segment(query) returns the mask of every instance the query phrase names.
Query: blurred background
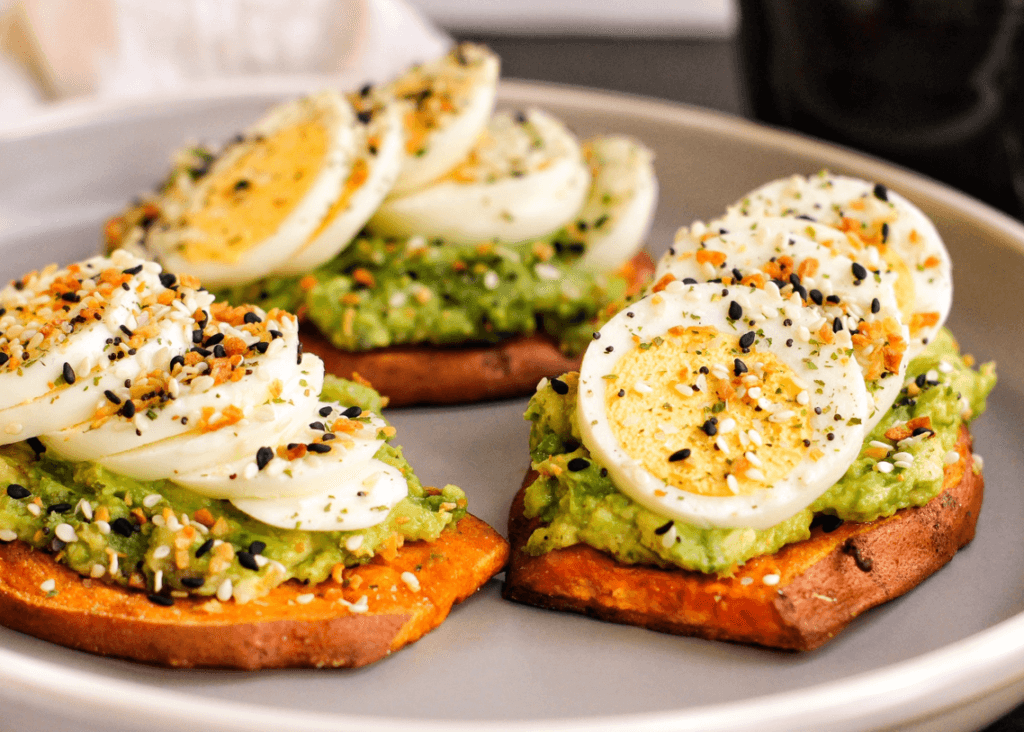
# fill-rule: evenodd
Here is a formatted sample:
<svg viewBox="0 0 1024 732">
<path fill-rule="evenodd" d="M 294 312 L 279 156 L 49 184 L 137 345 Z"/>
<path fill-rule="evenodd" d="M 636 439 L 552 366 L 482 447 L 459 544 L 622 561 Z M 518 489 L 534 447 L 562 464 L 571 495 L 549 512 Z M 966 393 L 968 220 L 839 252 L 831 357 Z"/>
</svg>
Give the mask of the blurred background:
<svg viewBox="0 0 1024 732">
<path fill-rule="evenodd" d="M 601 88 L 706 107 L 841 142 L 945 181 L 1024 219 L 1024 119 L 1020 75 L 1024 0 L 539 0 L 81 0 L 0 0 L 0 134 L 38 124 L 56 110 L 207 89 L 224 90 L 269 79 L 303 77 L 312 88 L 326 79 L 347 89 L 390 78 L 412 63 L 438 55 L 453 39 L 485 42 L 502 58 L 502 76 Z M 1024 732 L 1024 706 L 989 728 L 986 732 Z"/>
</svg>

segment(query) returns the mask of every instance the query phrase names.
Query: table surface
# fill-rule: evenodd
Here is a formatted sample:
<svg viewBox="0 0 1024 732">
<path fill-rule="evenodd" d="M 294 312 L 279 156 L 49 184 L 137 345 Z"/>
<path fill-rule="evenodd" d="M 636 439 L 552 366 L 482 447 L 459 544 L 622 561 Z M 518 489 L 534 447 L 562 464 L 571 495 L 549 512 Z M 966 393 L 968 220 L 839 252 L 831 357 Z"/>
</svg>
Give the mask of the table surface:
<svg viewBox="0 0 1024 732">
<path fill-rule="evenodd" d="M 471 38 L 460 39 L 486 43 L 502 58 L 502 77 L 554 82 L 605 89 L 661 98 L 714 109 L 742 116 L 751 116 L 743 98 L 736 41 L 732 39 L 718 40 L 536 37 L 489 36 L 476 34 Z M 983 732 L 1024 732 L 1024 703 L 1006 716 L 986 728 Z"/>
</svg>

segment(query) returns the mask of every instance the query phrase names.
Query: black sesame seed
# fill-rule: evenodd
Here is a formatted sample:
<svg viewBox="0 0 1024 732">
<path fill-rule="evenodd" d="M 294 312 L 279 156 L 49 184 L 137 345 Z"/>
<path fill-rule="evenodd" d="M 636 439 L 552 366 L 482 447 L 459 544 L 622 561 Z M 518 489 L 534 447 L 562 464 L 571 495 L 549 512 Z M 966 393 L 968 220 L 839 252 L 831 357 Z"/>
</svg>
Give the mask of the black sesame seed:
<svg viewBox="0 0 1024 732">
<path fill-rule="evenodd" d="M 851 265 L 852 274 L 856 280 L 863 280 L 867 278 L 868 273 L 865 267 L 859 263 L 855 262 Z"/>
<path fill-rule="evenodd" d="M 173 598 L 153 593 L 147 594 L 147 599 L 154 604 L 165 607 L 170 607 L 174 605 L 174 600 Z"/>
<path fill-rule="evenodd" d="M 254 312 L 246 312 L 243 318 L 243 322 L 247 324 L 251 324 L 260 323 L 262 318 Z"/>
<path fill-rule="evenodd" d="M 924 434 L 935 434 L 933 430 L 923 427 L 919 427 L 914 429 L 912 436 L 918 436 Z"/>
<path fill-rule="evenodd" d="M 871 303 L 871 312 L 876 315 L 880 310 L 881 305 L 878 298 L 874 298 Z"/>
<path fill-rule="evenodd" d="M 200 344 L 203 339 L 203 333 L 201 329 L 195 329 L 192 333 L 192 342 L 195 344 Z"/>
<path fill-rule="evenodd" d="M 734 375 L 739 376 L 743 373 L 748 372 L 748 368 L 744 362 L 738 358 L 734 358 Z"/>
<path fill-rule="evenodd" d="M 364 124 L 368 124 L 372 120 L 373 114 L 373 110 L 365 110 L 357 113 L 357 117 L 360 122 Z"/>
<path fill-rule="evenodd" d="M 328 417 L 332 413 L 333 409 L 331 406 L 326 406 L 319 409 L 318 414 L 322 417 Z"/>
<path fill-rule="evenodd" d="M 665 534 L 674 526 L 674 521 L 670 520 L 668 522 L 659 527 L 655 529 L 655 534 L 660 536 Z"/>
<path fill-rule="evenodd" d="M 276 339 L 284 336 L 282 332 L 277 330 L 272 329 L 268 331 L 272 339 Z"/>
<path fill-rule="evenodd" d="M 326 431 L 326 428 L 322 422 L 316 421 L 309 424 L 309 428 L 315 430 L 322 431 L 320 432 Z"/>
<path fill-rule="evenodd" d="M 718 429 L 717 424 L 717 420 L 713 418 L 708 420 L 701 426 L 701 430 L 705 432 L 705 434 L 709 436 L 713 436 L 717 434 Z"/>
<path fill-rule="evenodd" d="M 888 223 L 883 223 L 881 229 L 882 244 L 886 243 L 889 235 L 889 227 Z"/>
<path fill-rule="evenodd" d="M 880 200 L 888 202 L 888 194 L 886 186 L 882 184 L 876 184 L 873 189 L 873 195 Z"/>
<path fill-rule="evenodd" d="M 258 449 L 256 456 L 256 463 L 259 471 L 261 470 L 273 459 L 274 455 L 272 448 L 264 446 Z"/>
<path fill-rule="evenodd" d="M 30 446 L 34 453 L 38 455 L 44 453 L 46 450 L 46 448 L 40 440 L 36 437 L 31 437 L 26 440 L 26 443 Z"/>
<path fill-rule="evenodd" d="M 326 442 L 336 439 L 336 434 L 329 432 L 325 432 L 321 437 L 322 442 Z"/>
<path fill-rule="evenodd" d="M 738 320 L 742 317 L 743 313 L 743 309 L 736 301 L 732 301 L 729 306 L 728 315 L 729 319 Z"/>
<path fill-rule="evenodd" d="M 218 343 L 213 349 L 213 356 L 216 358 L 226 358 L 227 355 L 224 346 Z"/>
<path fill-rule="evenodd" d="M 556 378 L 552 378 L 550 383 L 552 387 L 556 394 L 563 395 L 568 393 L 569 389 L 568 385 L 564 382 Z"/>
<path fill-rule="evenodd" d="M 124 417 L 128 419 L 133 418 L 136 412 L 136 408 L 134 402 L 129 399 L 124 404 L 121 409 L 119 413 Z"/>
<path fill-rule="evenodd" d="M 105 390 L 104 395 L 107 400 L 114 404 L 121 404 L 121 399 L 115 394 L 110 390 Z"/>
<path fill-rule="evenodd" d="M 835 295 L 831 295 L 826 298 L 826 302 L 833 304 L 839 304 L 840 300 L 839 296 Z"/>
<path fill-rule="evenodd" d="M 206 540 L 195 552 L 195 557 L 200 558 L 207 553 L 213 548 L 214 544 L 214 539 L 211 538 Z"/>
<path fill-rule="evenodd" d="M 258 353 L 262 354 L 266 353 L 269 347 L 269 342 L 261 341 L 254 344 L 253 347 Z"/>
<path fill-rule="evenodd" d="M 705 366 L 701 366 L 699 369 L 699 373 L 707 375 L 708 373 L 709 375 L 709 368 Z"/>
<path fill-rule="evenodd" d="M 60 502 L 62 503 L 51 504 L 46 510 L 47 514 L 57 513 L 60 514 L 68 513 L 73 507 L 71 503 Z"/>
<path fill-rule="evenodd" d="M 598 340 L 602 337 L 601 336 L 600 332 L 593 332 L 592 337 L 594 340 Z"/>
<path fill-rule="evenodd" d="M 182 577 L 180 580 L 181 585 L 190 589 L 199 589 L 206 583 L 203 577 Z"/>
<path fill-rule="evenodd" d="M 793 290 L 799 295 L 801 299 L 806 301 L 808 298 L 808 293 L 806 289 L 803 285 L 797 284 L 793 286 Z"/>
<path fill-rule="evenodd" d="M 239 179 L 234 185 L 233 187 L 236 192 L 246 190 L 250 188 L 251 184 L 249 180 L 245 179 Z"/>
<path fill-rule="evenodd" d="M 206 340 L 204 345 L 207 347 L 212 347 L 218 344 L 223 342 L 225 337 L 223 333 L 218 332 Z"/>
<path fill-rule="evenodd" d="M 7 495 L 14 499 L 18 500 L 26 498 L 30 496 L 31 492 L 26 488 L 20 484 L 12 483 L 7 488 Z"/>
<path fill-rule="evenodd" d="M 367 83 L 359 89 L 359 94 L 361 97 L 365 97 L 369 95 L 372 90 L 372 84 Z"/>
<path fill-rule="evenodd" d="M 262 541 L 257 541 L 252 542 L 248 548 L 248 550 L 251 554 L 256 555 L 262 554 L 266 548 L 266 543 Z"/>
<path fill-rule="evenodd" d="M 686 285 L 690 285 L 697 284 L 697 280 L 696 279 L 687 277 L 688 278 L 684 278 L 682 282 Z"/>
<path fill-rule="evenodd" d="M 783 324 L 784 326 L 789 327 L 793 325 L 793 323 L 791 319 L 787 318 L 783 320 Z"/>
<path fill-rule="evenodd" d="M 8 362 L 9 358 L 10 358 L 8 354 L 4 353 L 0 353 L 0 366 L 2 366 Z"/>
<path fill-rule="evenodd" d="M 307 449 L 309 452 L 323 454 L 330 452 L 332 448 L 328 445 L 320 443 L 311 443 L 307 445 Z"/>
<path fill-rule="evenodd" d="M 613 352 L 614 348 L 613 346 L 608 346 L 604 349 L 604 353 L 608 354 Z"/>
<path fill-rule="evenodd" d="M 185 361 L 184 356 L 180 355 L 175 355 L 171 360 L 169 364 L 169 371 L 173 371 L 176 364 L 180 364 L 181 366 L 185 366 Z"/>
<path fill-rule="evenodd" d="M 198 353 L 204 358 L 209 357 L 212 353 L 212 351 L 198 346 L 194 346 L 192 351 Z"/>
<path fill-rule="evenodd" d="M 841 319 L 837 317 L 833 319 L 832 328 L 832 332 L 837 333 L 843 330 L 843 325 Z"/>
<path fill-rule="evenodd" d="M 65 362 L 62 367 L 62 374 L 64 379 L 66 383 L 70 385 L 75 383 L 76 379 L 76 375 L 73 369 L 69 363 Z"/>
<path fill-rule="evenodd" d="M 617 392 L 617 396 L 621 398 L 625 396 L 627 392 L 623 389 L 621 389 Z"/>
<path fill-rule="evenodd" d="M 669 462 L 676 462 L 687 459 L 691 454 L 691 450 L 688 448 L 683 448 L 671 454 L 668 459 Z"/>
<path fill-rule="evenodd" d="M 817 305 L 822 306 L 824 299 L 823 295 L 818 289 L 811 289 L 809 292 L 810 299 Z"/>
<path fill-rule="evenodd" d="M 749 349 L 753 345 L 755 338 L 755 334 L 753 331 L 749 331 L 740 337 L 739 342 L 740 347 L 744 349 Z"/>
<path fill-rule="evenodd" d="M 794 343 L 794 340 L 791 338 L 786 340 L 786 346 L 788 347 L 792 347 Z"/>
<path fill-rule="evenodd" d="M 362 413 L 362 409 L 357 406 L 352 406 L 344 410 L 341 414 L 345 417 L 350 419 L 354 419 L 359 417 Z"/>
<path fill-rule="evenodd" d="M 243 550 L 239 550 L 236 554 L 239 564 L 243 567 L 255 571 L 259 571 L 259 566 L 256 561 L 254 555 L 248 551 Z"/>
<path fill-rule="evenodd" d="M 134 267 L 127 269 L 122 270 L 122 274 L 125 274 L 133 276 L 140 273 L 144 265 L 140 264 Z"/>
<path fill-rule="evenodd" d="M 127 538 L 132 536 L 134 532 L 134 525 L 127 519 L 122 517 L 116 519 L 110 523 L 111 529 L 116 533 Z"/>
<path fill-rule="evenodd" d="M 570 472 L 578 472 L 584 470 L 590 466 L 590 462 L 583 458 L 578 457 L 571 460 L 567 463 L 567 467 Z"/>
</svg>

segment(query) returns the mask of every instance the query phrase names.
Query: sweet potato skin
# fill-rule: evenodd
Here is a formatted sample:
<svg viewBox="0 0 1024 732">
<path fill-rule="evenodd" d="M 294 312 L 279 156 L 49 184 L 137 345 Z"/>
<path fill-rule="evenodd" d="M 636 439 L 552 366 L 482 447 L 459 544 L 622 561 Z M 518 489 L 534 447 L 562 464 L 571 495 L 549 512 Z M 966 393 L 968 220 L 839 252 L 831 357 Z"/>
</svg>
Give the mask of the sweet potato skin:
<svg viewBox="0 0 1024 732">
<path fill-rule="evenodd" d="M 456 346 L 437 346 L 421 345 L 395 346 L 363 352 L 338 351 L 311 323 L 305 322 L 300 332 L 304 350 L 320 356 L 327 372 L 343 378 L 359 374 L 389 399 L 390 407 L 418 404 L 456 404 L 508 398 L 532 393 L 540 379 L 579 369 L 581 356 L 569 356 L 563 353 L 554 339 L 544 334 L 514 337 L 495 344 Z M 631 283 L 630 292 L 634 295 L 654 273 L 654 263 L 646 253 L 642 252 L 624 266 L 623 271 Z"/>
<path fill-rule="evenodd" d="M 151 664 L 183 668 L 201 667 L 243 669 L 299 667 L 357 667 L 372 663 L 414 641 L 440 624 L 454 605 L 466 599 L 505 565 L 509 546 L 496 531 L 469 514 L 451 530 L 445 530 L 437 541 L 406 544 L 390 562 L 378 557 L 366 565 L 346 570 L 341 584 L 332 580 L 309 587 L 293 581 L 278 587 L 267 596 L 242 605 L 197 598 L 177 599 L 173 607 L 156 606 L 143 593 L 85 579 L 22 542 L 0 544 L 0 624 L 36 637 L 89 653 L 126 658 Z M 337 600 L 355 601 L 367 595 L 369 612 L 354 614 Z M 400 576 L 412 571 L 421 585 L 415 592 Z M 56 581 L 55 593 L 44 593 L 39 586 L 49 578 Z M 315 597 L 306 604 L 296 600 L 307 593 Z"/>
<path fill-rule="evenodd" d="M 789 545 L 774 555 L 755 558 L 739 568 L 731 578 L 683 570 L 623 564 L 582 543 L 533 558 L 524 551 L 525 542 L 540 522 L 523 518 L 523 491 L 536 475 L 529 473 L 511 509 L 509 528 L 512 554 L 503 589 L 504 598 L 549 609 L 577 612 L 608 621 L 641 626 L 660 632 L 747 643 L 789 650 L 812 650 L 827 642 L 862 612 L 907 592 L 944 565 L 973 538 L 983 494 L 983 477 L 973 469 L 970 435 L 964 427 L 956 444 L 962 460 L 946 468 L 942 492 L 925 506 L 900 510 L 890 517 L 863 524 L 845 522 L 829 534 L 816 526 L 808 540 Z"/>
</svg>

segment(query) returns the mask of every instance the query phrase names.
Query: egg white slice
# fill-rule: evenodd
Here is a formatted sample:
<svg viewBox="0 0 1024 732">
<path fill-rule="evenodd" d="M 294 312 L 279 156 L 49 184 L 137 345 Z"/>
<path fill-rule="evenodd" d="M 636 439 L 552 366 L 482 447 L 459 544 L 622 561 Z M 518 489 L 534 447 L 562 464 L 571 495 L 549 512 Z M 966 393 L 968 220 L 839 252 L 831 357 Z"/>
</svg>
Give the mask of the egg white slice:
<svg viewBox="0 0 1024 732">
<path fill-rule="evenodd" d="M 69 428 L 92 419 L 99 408 L 107 403 L 105 392 L 124 392 L 124 381 L 134 379 L 145 367 L 159 363 L 165 368 L 173 355 L 184 351 L 191 332 L 192 323 L 177 310 L 169 308 L 178 317 L 163 319 L 157 323 L 158 332 L 137 347 L 129 348 L 127 344 L 98 346 L 99 353 L 92 360 L 80 362 L 77 377 L 72 385 L 65 384 L 36 399 L 0 411 L 0 444 L 6 444 Z M 107 359 L 111 355 L 122 355 L 127 357 L 111 362 Z M 129 350 L 135 352 L 130 356 L 126 355 Z"/>
<path fill-rule="evenodd" d="M 294 433 L 320 418 L 315 414 L 320 405 L 318 397 L 323 385 L 323 368 L 317 357 L 305 353 L 300 369 L 293 378 L 294 383 L 284 385 L 281 393 L 291 395 L 288 399 L 274 398 L 253 409 L 251 414 L 237 423 L 211 431 L 195 430 L 123 452 L 102 457 L 95 462 L 118 474 L 145 480 L 173 479 L 177 476 L 240 460 L 248 456 L 253 445 L 278 444 L 283 436 Z"/>
<path fill-rule="evenodd" d="M 392 508 L 408 494 L 408 483 L 397 468 L 377 460 L 371 460 L 352 471 L 338 471 L 335 482 L 321 481 L 318 492 L 290 498 L 246 499 L 236 498 L 231 501 L 235 507 L 263 523 L 281 528 L 314 531 L 349 531 L 371 527 L 382 522 Z"/>
<path fill-rule="evenodd" d="M 145 401 L 132 400 L 131 412 L 126 414 L 127 401 L 110 407 L 105 417 L 41 436 L 45 445 L 66 459 L 76 461 L 93 461 L 190 432 L 198 427 L 206 431 L 226 428 L 242 419 L 250 418 L 254 411 L 271 399 L 292 400 L 309 388 L 301 376 L 301 369 L 323 368 L 319 361 L 300 360 L 296 321 L 291 315 L 278 320 L 265 319 L 259 326 L 267 331 L 272 330 L 279 334 L 267 344 L 265 352 L 247 349 L 244 358 L 230 373 L 240 372 L 243 378 L 233 379 L 210 375 L 195 365 L 171 372 L 161 371 L 149 375 L 152 386 L 147 388 L 154 396 Z M 246 333 L 219 322 L 217 328 L 232 334 Z M 213 361 L 203 360 L 207 366 L 215 365 Z M 253 343 L 260 339 L 247 334 Z"/>
<path fill-rule="evenodd" d="M 145 244 L 169 270 L 196 276 L 208 287 L 217 287 L 247 282 L 273 272 L 306 243 L 323 220 L 334 201 L 338 199 L 356 156 L 355 131 L 360 124 L 350 103 L 337 92 L 326 91 L 276 107 L 245 134 L 241 140 L 227 147 L 193 188 L 163 200 L 161 219 L 149 229 Z"/>
<path fill-rule="evenodd" d="M 590 173 L 575 137 L 558 119 L 537 110 L 532 110 L 524 115 L 497 113 L 467 158 L 442 178 L 412 193 L 388 198 L 370 220 L 368 228 L 378 235 L 407 238 L 416 235 L 457 244 L 475 244 L 486 241 L 517 242 L 551 233 L 572 219 L 580 209 L 590 186 Z"/>
<path fill-rule="evenodd" d="M 856 248 L 874 244 L 897 275 L 896 295 L 911 335 L 910 357 L 916 356 L 934 336 L 947 318 L 952 302 L 952 284 L 951 261 L 943 242 L 933 223 L 911 202 L 882 185 L 858 179 L 823 172 L 809 177 L 797 176 L 773 181 L 746 195 L 729 209 L 730 213 L 760 216 L 797 216 L 838 228 L 851 235 L 849 239 Z"/>
<path fill-rule="evenodd" d="M 368 123 L 357 131 L 359 151 L 341 194 L 331 207 L 325 218 L 311 236 L 309 241 L 275 271 L 275 275 L 286 276 L 298 275 L 312 270 L 335 256 L 347 247 L 377 209 L 394 184 L 403 161 L 404 130 L 399 105 L 392 104 L 387 107 L 366 112 L 372 115 Z"/>
<path fill-rule="evenodd" d="M 63 378 L 65 362 L 77 373 L 91 371 L 87 366 L 104 350 L 106 340 L 121 336 L 120 327 L 129 323 L 131 318 L 140 308 L 140 295 L 136 287 L 143 282 L 141 278 L 125 274 L 124 270 L 142 265 L 143 261 L 124 252 L 111 258 L 95 257 L 62 269 L 52 266 L 41 272 L 34 272 L 0 290 L 0 401 L 0 410 L 43 396 L 52 390 Z M 130 285 L 124 290 L 121 280 Z"/>
<path fill-rule="evenodd" d="M 498 57 L 484 46 L 462 43 L 440 59 L 414 67 L 400 77 L 379 89 L 367 93 L 386 102 L 398 100 L 409 104 L 404 116 L 405 138 L 405 154 L 400 172 L 392 191 L 392 195 L 403 195 L 426 185 L 455 167 L 467 154 L 485 127 L 494 109 L 500 65 Z"/>
<path fill-rule="evenodd" d="M 307 409 L 304 414 L 306 419 L 297 428 L 284 434 L 273 444 L 252 443 L 244 456 L 233 461 L 213 464 L 199 470 L 180 473 L 173 478 L 174 482 L 202 495 L 223 499 L 251 498 L 266 499 L 301 496 L 319 493 L 323 488 L 342 483 L 347 475 L 353 473 L 373 458 L 384 443 L 381 433 L 387 426 L 383 419 L 371 413 L 363 413 L 356 419 L 341 417 L 325 422 L 317 418 L 315 409 Z M 325 429 L 313 428 L 311 424 L 323 424 Z M 341 412 L 347 407 L 333 404 Z"/>
<path fill-rule="evenodd" d="M 658 192 L 658 185 L 653 164 L 653 152 L 632 138 L 623 136 L 600 136 L 584 141 L 581 150 L 591 169 L 592 183 L 586 200 L 569 228 L 572 235 L 586 245 L 585 253 L 580 262 L 581 266 L 600 271 L 613 270 L 634 256 L 644 242 L 652 224 Z"/>
<path fill-rule="evenodd" d="M 580 371 L 577 416 L 584 444 L 625 494 L 659 514 L 700 527 L 770 527 L 803 509 L 841 477 L 858 454 L 870 403 L 855 359 L 848 357 L 849 333 L 837 333 L 832 345 L 800 338 L 801 328 L 810 328 L 818 316 L 802 306 L 786 316 L 782 296 L 751 288 L 708 284 L 685 285 L 677 281 L 621 311 L 604 326 L 586 351 Z M 744 309 L 740 319 L 729 317 L 733 301 Z"/>
<path fill-rule="evenodd" d="M 683 281 L 725 280 L 778 291 L 787 299 L 786 314 L 801 306 L 812 309 L 819 316 L 808 332 L 821 340 L 831 339 L 838 329 L 854 333 L 852 341 L 873 405 L 867 424 L 868 430 L 884 415 L 898 395 L 909 360 L 906 354 L 909 335 L 894 295 L 895 274 L 889 271 L 875 246 L 851 251 L 843 231 L 787 217 L 755 217 L 735 215 L 705 225 L 698 222 L 677 232 L 673 245 L 657 264 L 655 281 L 663 283 L 673 278 Z"/>
</svg>

